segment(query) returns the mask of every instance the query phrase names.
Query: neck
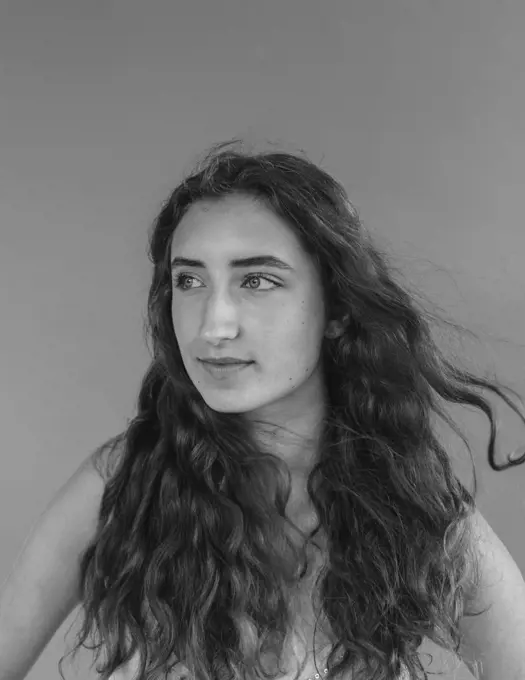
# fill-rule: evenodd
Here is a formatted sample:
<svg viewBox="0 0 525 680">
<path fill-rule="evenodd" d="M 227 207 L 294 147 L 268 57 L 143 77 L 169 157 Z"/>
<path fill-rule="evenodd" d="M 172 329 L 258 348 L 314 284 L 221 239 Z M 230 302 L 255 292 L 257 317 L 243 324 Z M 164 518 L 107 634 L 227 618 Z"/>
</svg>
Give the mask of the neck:
<svg viewBox="0 0 525 680">
<path fill-rule="evenodd" d="M 320 372 L 315 372 L 302 387 L 284 399 L 269 405 L 249 416 L 254 426 L 255 435 L 263 449 L 281 458 L 287 465 L 291 475 L 291 495 L 287 506 L 292 514 L 302 514 L 310 505 L 307 489 L 308 475 L 317 461 L 326 407 L 325 394 Z"/>
</svg>

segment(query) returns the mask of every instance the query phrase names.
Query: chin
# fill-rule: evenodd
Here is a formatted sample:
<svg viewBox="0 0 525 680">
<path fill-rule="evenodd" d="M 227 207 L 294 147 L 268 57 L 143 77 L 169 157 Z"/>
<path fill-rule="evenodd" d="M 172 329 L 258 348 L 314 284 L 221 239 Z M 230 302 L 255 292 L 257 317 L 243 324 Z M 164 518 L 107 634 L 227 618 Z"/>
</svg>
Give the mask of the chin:
<svg viewBox="0 0 525 680">
<path fill-rule="evenodd" d="M 252 410 L 252 406 L 245 401 L 247 400 L 229 399 L 209 399 L 203 396 L 203 398 L 207 405 L 214 411 L 221 413 L 244 413 Z"/>
<path fill-rule="evenodd" d="M 260 401 L 253 402 L 241 394 L 236 394 L 232 393 L 228 394 L 218 394 L 201 392 L 201 396 L 210 409 L 217 412 L 222 413 L 240 414 L 249 412 L 261 406 Z"/>
</svg>

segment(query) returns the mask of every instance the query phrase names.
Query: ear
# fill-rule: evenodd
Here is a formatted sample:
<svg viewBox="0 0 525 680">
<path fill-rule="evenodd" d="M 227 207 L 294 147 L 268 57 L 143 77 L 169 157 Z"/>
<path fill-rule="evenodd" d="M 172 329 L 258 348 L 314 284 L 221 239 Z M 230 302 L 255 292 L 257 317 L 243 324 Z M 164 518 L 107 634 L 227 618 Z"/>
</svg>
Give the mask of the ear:
<svg viewBox="0 0 525 680">
<path fill-rule="evenodd" d="M 348 313 L 343 316 L 342 320 L 333 320 L 329 321 L 325 331 L 325 337 L 332 339 L 338 338 L 342 335 L 348 324 L 349 319 L 349 315 Z"/>
<path fill-rule="evenodd" d="M 334 339 L 340 337 L 344 331 L 344 326 L 342 322 L 338 321 L 330 321 L 327 326 L 325 333 L 325 337 L 329 339 Z"/>
</svg>

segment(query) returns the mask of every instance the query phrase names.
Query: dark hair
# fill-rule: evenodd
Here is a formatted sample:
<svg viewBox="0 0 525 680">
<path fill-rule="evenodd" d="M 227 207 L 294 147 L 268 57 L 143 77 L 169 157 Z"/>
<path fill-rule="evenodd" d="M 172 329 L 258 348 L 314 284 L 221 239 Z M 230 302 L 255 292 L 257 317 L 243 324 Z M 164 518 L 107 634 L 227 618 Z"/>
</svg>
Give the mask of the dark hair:
<svg viewBox="0 0 525 680">
<path fill-rule="evenodd" d="M 148 327 L 152 343 L 152 360 L 140 388 L 137 413 L 125 431 L 96 450 L 106 485 L 101 505 L 97 535 L 80 562 L 84 621 L 75 646 L 106 651 L 106 662 L 97 669 L 105 678 L 139 650 L 142 678 L 151 679 L 181 661 L 197 679 L 243 678 L 245 672 L 276 677 L 261 665 L 261 651 L 281 648 L 292 623 L 289 592 L 307 570 L 306 544 L 322 528 L 328 539 L 329 560 L 316 582 L 323 611 L 337 640 L 328 660 L 330 675 L 362 662 L 373 678 L 393 678 L 405 666 L 413 677 L 428 677 L 416 652 L 424 637 L 458 653 L 460 642 L 459 618 L 470 614 L 468 603 L 480 575 L 471 543 L 477 481 L 470 493 L 453 471 L 450 458 L 434 428 L 437 415 L 461 437 L 473 459 L 468 441 L 447 411 L 445 402 L 476 407 L 490 420 L 489 463 L 497 471 L 524 462 L 525 457 L 498 466 L 494 453 L 497 425 L 493 408 L 481 390 L 494 392 L 525 421 L 523 411 L 495 379 L 479 377 L 448 360 L 432 335 L 430 314 L 416 307 L 415 296 L 394 279 L 394 269 L 362 224 L 342 185 L 301 154 L 270 151 L 250 154 L 236 141 L 215 146 L 171 195 L 158 216 L 150 238 L 153 278 L 148 299 Z M 285 510 L 291 481 L 285 462 L 258 446 L 246 418 L 209 409 L 185 371 L 171 320 L 170 244 L 174 230 L 190 205 L 202 199 L 215 200 L 234 194 L 257 197 L 289 224 L 319 268 L 329 317 L 346 320 L 343 336 L 323 342 L 322 357 L 327 384 L 328 406 L 319 458 L 308 478 L 308 491 L 319 517 L 319 527 L 300 542 L 290 540 Z M 96 641 L 92 647 L 84 643 L 91 631 Z"/>
</svg>

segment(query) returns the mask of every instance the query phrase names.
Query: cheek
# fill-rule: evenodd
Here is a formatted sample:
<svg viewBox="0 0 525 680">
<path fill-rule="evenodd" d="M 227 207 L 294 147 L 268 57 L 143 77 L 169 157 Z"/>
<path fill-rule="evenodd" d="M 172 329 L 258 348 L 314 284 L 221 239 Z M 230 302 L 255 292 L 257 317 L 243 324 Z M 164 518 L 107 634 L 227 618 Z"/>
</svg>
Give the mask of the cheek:
<svg viewBox="0 0 525 680">
<path fill-rule="evenodd" d="M 269 352 L 275 363 L 277 370 L 283 370 L 287 372 L 306 371 L 315 366 L 319 358 L 322 343 L 323 331 L 322 315 L 313 315 L 310 310 L 297 309 L 293 312 L 291 311 L 285 316 L 279 318 L 279 322 L 273 325 L 273 337 L 269 337 L 270 333 L 263 335 L 263 347 L 267 347 Z"/>
<path fill-rule="evenodd" d="M 187 317 L 182 314 L 182 310 L 179 307 L 172 304 L 171 313 L 173 329 L 177 341 L 181 350 L 183 352 L 189 338 L 189 321 Z"/>
</svg>

